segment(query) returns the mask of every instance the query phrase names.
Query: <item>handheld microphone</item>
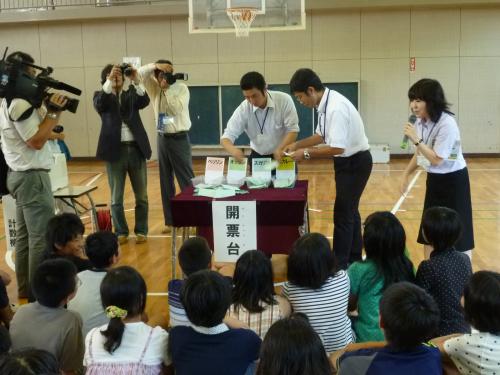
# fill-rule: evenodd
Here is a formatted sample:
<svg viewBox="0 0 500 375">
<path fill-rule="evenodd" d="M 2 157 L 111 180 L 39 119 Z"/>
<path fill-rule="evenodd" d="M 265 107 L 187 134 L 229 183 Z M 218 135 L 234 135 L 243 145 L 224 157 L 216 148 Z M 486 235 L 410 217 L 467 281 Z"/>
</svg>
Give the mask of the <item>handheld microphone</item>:
<svg viewBox="0 0 500 375">
<path fill-rule="evenodd" d="M 408 147 L 409 139 L 407 135 L 404 135 L 402 142 L 400 146 L 401 149 L 407 149 Z M 409 116 L 408 122 L 412 124 L 412 125 L 415 124 L 415 123 L 417 119 L 416 115 L 413 114 Z"/>
</svg>

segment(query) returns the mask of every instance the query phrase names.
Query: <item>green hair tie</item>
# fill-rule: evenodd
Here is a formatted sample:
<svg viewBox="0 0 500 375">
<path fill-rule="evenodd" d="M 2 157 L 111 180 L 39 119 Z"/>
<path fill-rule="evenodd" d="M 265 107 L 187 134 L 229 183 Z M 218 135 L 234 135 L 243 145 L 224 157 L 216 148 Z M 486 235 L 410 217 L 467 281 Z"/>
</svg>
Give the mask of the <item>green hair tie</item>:
<svg viewBox="0 0 500 375">
<path fill-rule="evenodd" d="M 126 312 L 128 311 L 112 305 L 107 307 L 105 309 L 107 317 L 111 319 L 115 318 L 119 318 L 122 319 L 126 317 L 128 312 Z"/>
</svg>

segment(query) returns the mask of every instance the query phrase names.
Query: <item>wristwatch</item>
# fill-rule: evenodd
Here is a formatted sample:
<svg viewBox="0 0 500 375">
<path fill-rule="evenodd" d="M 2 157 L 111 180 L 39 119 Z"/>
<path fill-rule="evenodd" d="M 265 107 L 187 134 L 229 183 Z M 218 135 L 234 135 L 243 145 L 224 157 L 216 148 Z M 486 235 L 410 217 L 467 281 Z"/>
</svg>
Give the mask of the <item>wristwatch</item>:
<svg viewBox="0 0 500 375">
<path fill-rule="evenodd" d="M 424 141 L 423 140 L 422 138 L 421 138 L 416 142 L 415 141 L 414 145 L 417 146 Z"/>
<path fill-rule="evenodd" d="M 309 160 L 311 158 L 310 154 L 307 149 L 304 149 L 303 153 L 304 157 L 305 160 Z"/>
<path fill-rule="evenodd" d="M 51 119 L 56 119 L 58 118 L 58 114 L 54 112 L 47 112 L 46 117 L 47 117 Z"/>
</svg>

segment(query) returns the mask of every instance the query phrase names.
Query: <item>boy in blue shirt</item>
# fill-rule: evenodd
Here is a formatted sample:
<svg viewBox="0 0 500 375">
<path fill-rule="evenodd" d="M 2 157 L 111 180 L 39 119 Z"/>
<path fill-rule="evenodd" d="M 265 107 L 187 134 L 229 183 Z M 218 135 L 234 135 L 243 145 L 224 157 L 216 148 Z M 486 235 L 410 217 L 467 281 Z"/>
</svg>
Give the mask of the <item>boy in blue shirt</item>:
<svg viewBox="0 0 500 375">
<path fill-rule="evenodd" d="M 380 303 L 380 325 L 383 330 L 388 344 L 381 348 L 362 349 L 343 353 L 332 353 L 331 360 L 341 355 L 336 364 L 340 374 L 361 375 L 398 374 L 413 375 L 411 374 L 442 375 L 442 367 L 439 349 L 425 342 L 434 336 L 439 323 L 439 310 L 433 298 L 418 286 L 407 282 L 401 282 L 389 286 L 384 293 Z"/>
<path fill-rule="evenodd" d="M 221 374 L 242 375 L 248 373 L 252 373 L 255 362 L 259 356 L 261 340 L 253 331 L 246 329 L 230 329 L 223 321 L 231 302 L 231 286 L 225 277 L 214 271 L 204 270 L 193 273 L 186 281 L 181 289 L 181 299 L 191 326 L 176 326 L 170 330 L 168 350 L 177 375 L 192 374 L 217 375 Z"/>
</svg>

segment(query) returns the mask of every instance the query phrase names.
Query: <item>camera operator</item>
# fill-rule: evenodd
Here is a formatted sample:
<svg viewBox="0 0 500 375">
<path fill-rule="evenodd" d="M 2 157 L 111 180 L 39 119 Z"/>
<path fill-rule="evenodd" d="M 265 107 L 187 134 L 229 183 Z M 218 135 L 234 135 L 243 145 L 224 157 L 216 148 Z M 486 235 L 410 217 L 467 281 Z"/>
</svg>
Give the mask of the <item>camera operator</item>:
<svg viewBox="0 0 500 375">
<path fill-rule="evenodd" d="M 140 82 L 137 71 L 125 63 L 120 66 L 107 64 L 102 71 L 101 76 L 102 89 L 94 94 L 94 107 L 101 117 L 102 126 L 99 138 L 96 157 L 105 161 L 111 193 L 111 208 L 113 225 L 119 241 L 122 244 L 128 241 L 129 230 L 124 211 L 123 202 L 125 180 L 128 173 L 135 196 L 135 225 L 136 243 L 143 243 L 147 241 L 148 223 L 147 168 L 145 159 L 150 159 L 152 152 L 148 137 L 138 112 L 147 106 L 150 101 L 144 87 Z M 125 75 L 130 79 L 131 83 L 128 90 L 123 90 Z"/>
<path fill-rule="evenodd" d="M 16 222 L 15 265 L 19 298 L 32 298 L 30 286 L 35 271 L 42 258 L 42 254 L 46 247 L 45 234 L 48 221 L 54 214 L 54 202 L 49 174 L 54 158 L 51 150 L 47 141 L 54 137 L 53 128 L 57 125 L 61 110 L 66 105 L 67 97 L 54 93 L 47 103 L 47 111 L 43 108 L 35 108 L 26 100 L 19 98 L 4 98 L 1 103 L 0 114 L 1 143 L 6 162 L 9 168 L 7 179 L 7 186 L 9 191 L 16 200 Z M 28 63 L 34 63 L 33 58 L 24 52 L 15 52 L 8 56 L 8 60 L 18 59 Z M 24 71 L 34 77 L 36 71 L 31 67 L 23 66 Z"/>
<path fill-rule="evenodd" d="M 139 72 L 147 91 L 153 100 L 156 125 L 158 136 L 158 155 L 160 171 L 160 179 L 162 200 L 165 224 L 165 228 L 162 233 L 170 233 L 172 223 L 171 200 L 175 194 L 174 173 L 181 190 L 190 185 L 194 176 L 192 165 L 191 146 L 188 133 L 191 126 L 191 122 L 189 114 L 189 91 L 186 84 L 171 79 L 174 70 L 171 62 L 167 60 L 158 60 L 157 62 L 140 67 Z"/>
</svg>

